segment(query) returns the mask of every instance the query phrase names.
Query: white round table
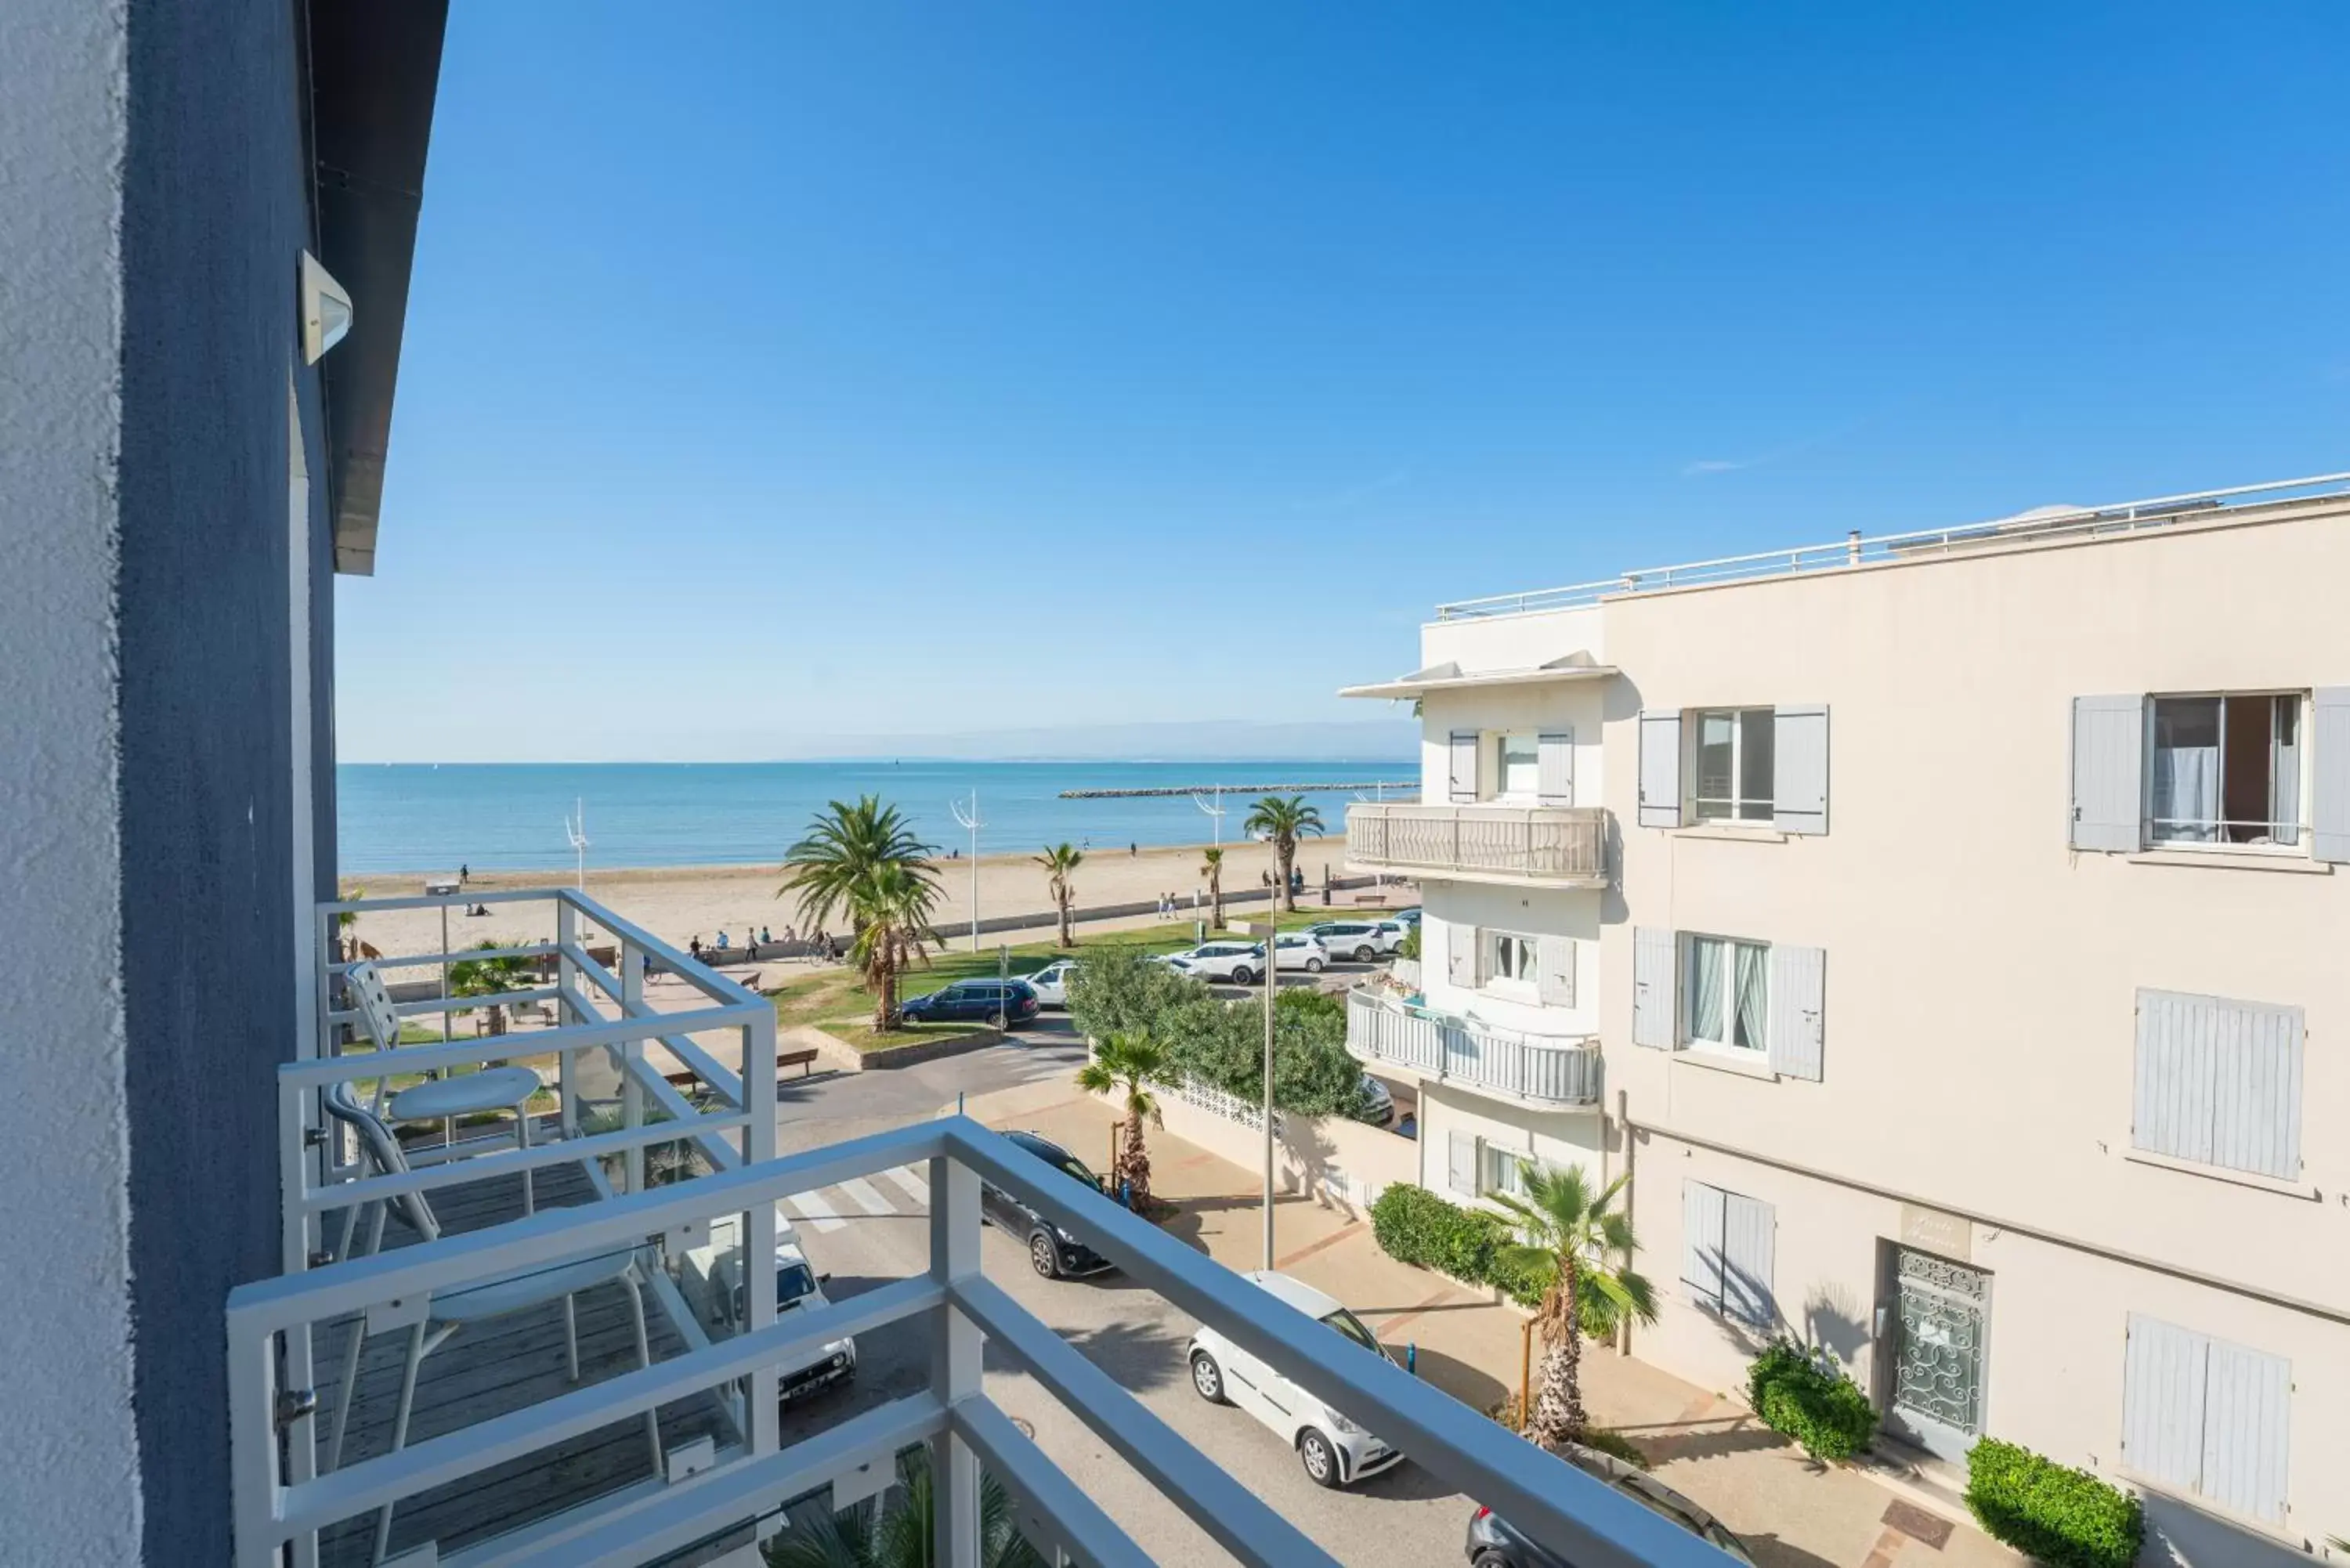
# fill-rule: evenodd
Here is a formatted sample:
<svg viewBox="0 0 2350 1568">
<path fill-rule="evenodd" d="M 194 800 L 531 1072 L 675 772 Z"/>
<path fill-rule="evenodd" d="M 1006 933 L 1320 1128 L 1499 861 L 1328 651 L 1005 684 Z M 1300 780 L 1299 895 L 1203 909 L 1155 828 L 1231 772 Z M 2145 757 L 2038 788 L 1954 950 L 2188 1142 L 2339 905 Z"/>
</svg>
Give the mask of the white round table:
<svg viewBox="0 0 2350 1568">
<path fill-rule="evenodd" d="M 528 1101 L 543 1087 L 537 1073 L 527 1067 L 509 1065 L 429 1081 L 404 1089 L 392 1096 L 385 1110 L 391 1121 L 452 1121 L 457 1117 L 509 1108 L 515 1115 L 518 1149 L 531 1147 Z M 524 1169 L 525 1215 L 535 1213 L 535 1184 L 531 1169 Z"/>
</svg>

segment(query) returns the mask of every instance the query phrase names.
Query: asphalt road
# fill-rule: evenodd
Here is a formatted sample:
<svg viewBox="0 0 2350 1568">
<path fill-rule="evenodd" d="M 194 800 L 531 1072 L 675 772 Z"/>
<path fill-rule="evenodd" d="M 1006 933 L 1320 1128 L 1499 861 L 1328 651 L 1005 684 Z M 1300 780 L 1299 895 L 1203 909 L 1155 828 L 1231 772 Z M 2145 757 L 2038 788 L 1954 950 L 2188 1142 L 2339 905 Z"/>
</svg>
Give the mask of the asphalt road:
<svg viewBox="0 0 2350 1568">
<path fill-rule="evenodd" d="M 1350 1491 L 1316 1488 L 1284 1441 L 1237 1408 L 1207 1405 L 1191 1389 L 1183 1354 L 1192 1321 L 1115 1273 L 1083 1282 L 1044 1282 L 1029 1267 L 1023 1241 L 990 1228 L 982 1250 L 988 1276 L 1109 1374 L 1203 1453 L 1244 1481 L 1343 1562 L 1391 1568 L 1460 1564 L 1471 1504 L 1409 1461 Z M 974 1093 L 1074 1073 L 1083 1044 L 1050 1023 L 1015 1043 L 905 1070 L 820 1079 L 789 1094 L 781 1114 L 784 1148 L 806 1147 L 928 1116 L 962 1089 Z M 927 1188 L 920 1171 L 899 1170 L 787 1199 L 782 1210 L 835 1299 L 847 1298 L 928 1267 Z M 1158 1561 L 1208 1564 L 1232 1560 L 1039 1386 L 990 1357 L 989 1395 L 1011 1416 L 1032 1426 L 1038 1444 Z M 859 1337 L 858 1376 L 847 1388 L 820 1395 L 786 1412 L 784 1435 L 787 1443 L 925 1385 L 930 1369 L 923 1325 L 907 1323 Z"/>
</svg>

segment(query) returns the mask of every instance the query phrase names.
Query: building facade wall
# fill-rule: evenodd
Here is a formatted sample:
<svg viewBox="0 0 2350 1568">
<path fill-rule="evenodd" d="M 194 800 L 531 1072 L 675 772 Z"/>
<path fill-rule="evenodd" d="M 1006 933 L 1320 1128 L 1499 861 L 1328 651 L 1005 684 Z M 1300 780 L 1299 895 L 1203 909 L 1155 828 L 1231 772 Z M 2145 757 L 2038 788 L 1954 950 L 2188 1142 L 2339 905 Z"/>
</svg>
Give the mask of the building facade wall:
<svg viewBox="0 0 2350 1568">
<path fill-rule="evenodd" d="M 280 1260 L 274 1067 L 296 1053 L 295 668 L 318 653 L 295 645 L 294 585 L 310 576 L 290 560 L 288 391 L 316 417 L 315 375 L 298 364 L 296 264 L 310 237 L 297 22 L 301 8 L 258 0 L 195 7 L 143 0 L 129 15 L 129 141 L 122 179 L 123 300 L 120 628 L 122 929 L 137 1390 L 134 1404 L 142 1449 L 170 1459 L 147 1469 L 143 1528 L 149 1562 L 222 1561 L 231 1540 L 223 1303 L 233 1286 L 276 1272 Z"/>
<path fill-rule="evenodd" d="M 2068 845 L 2072 699 L 2114 693 L 2303 690 L 2350 683 L 2350 632 L 2329 603 L 2350 566 L 2350 519 L 2331 513 L 1610 601 L 1607 641 L 1642 709 L 1825 703 L 1830 712 L 1830 831 L 1823 836 L 1637 827 L 1637 721 L 1611 722 L 1609 800 L 1624 826 L 1623 918 L 1604 930 L 1603 1019 L 1610 1085 L 1627 1092 L 1632 1121 L 2250 1287 L 2282 1301 L 2350 1304 L 2350 1247 L 2344 1246 L 2350 1149 L 2324 1133 L 2350 1096 L 2350 1058 L 2324 1045 L 2350 1027 L 2339 956 L 2350 928 L 2350 893 L 2339 876 L 2303 858 L 2075 853 Z M 2074 1462 L 2114 1469 L 2126 1312 L 2170 1310 L 2184 1325 L 2293 1359 L 2292 1459 L 2296 1513 L 2285 1543 L 2347 1527 L 2314 1478 L 2350 1472 L 2350 1417 L 2313 1390 L 2350 1358 L 2350 1332 L 2336 1323 L 1979 1225 L 1978 1263 L 1994 1272 L 1986 1429 Z M 2141 987 L 2301 1007 L 2306 1019 L 2301 1176 L 2264 1185 L 2132 1158 L 2137 995 Z M 1637 927 L 1742 937 L 1825 950 L 1824 1064 L 1819 1083 L 1729 1071 L 1702 1054 L 1632 1046 L 1633 931 Z M 1778 1297 L 1798 1329 L 1814 1298 L 1877 1303 L 1877 1240 L 1900 1235 L 1899 1208 L 1760 1166 L 1723 1172 L 1723 1185 L 1779 1202 Z M 1694 1376 L 1725 1371 L 1720 1332 L 1686 1322 L 1651 1332 L 1649 1350 Z M 1643 1151 L 1641 1216 L 1651 1259 L 1679 1259 L 1679 1208 Z"/>
<path fill-rule="evenodd" d="M 141 1454 L 133 1408 L 130 1133 L 122 1107 L 130 1056 L 121 997 L 119 634 L 115 582 L 124 531 L 112 480 L 121 442 L 121 168 L 126 140 L 126 5 L 80 0 L 20 0 L 0 9 L 0 317 L 6 321 L 8 373 L 0 377 L 0 922 L 21 984 L 0 1017 L 0 1059 L 7 1062 L 11 1091 L 0 1099 L 0 1249 L 19 1272 L 0 1321 L 0 1365 L 14 1452 L 0 1474 L 1 1557 L 66 1565 L 133 1563 L 140 1556 Z"/>
</svg>

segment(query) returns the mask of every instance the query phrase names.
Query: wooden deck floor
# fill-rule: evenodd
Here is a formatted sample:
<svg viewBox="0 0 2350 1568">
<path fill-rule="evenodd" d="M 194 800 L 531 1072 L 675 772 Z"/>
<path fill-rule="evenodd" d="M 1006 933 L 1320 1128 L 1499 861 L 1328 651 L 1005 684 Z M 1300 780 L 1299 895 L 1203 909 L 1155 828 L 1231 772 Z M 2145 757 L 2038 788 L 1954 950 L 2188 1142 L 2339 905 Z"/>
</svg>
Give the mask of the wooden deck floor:
<svg viewBox="0 0 2350 1568">
<path fill-rule="evenodd" d="M 466 1327 L 424 1358 L 407 1438 L 413 1444 L 635 1369 L 639 1365 L 627 1286 L 614 1282 L 581 1292 L 576 1299 L 581 1377 L 576 1386 L 567 1377 L 563 1306 L 559 1301 Z M 641 1417 L 633 1417 L 403 1501 L 394 1511 L 390 1549 L 393 1555 L 433 1540 L 444 1554 L 651 1478 L 655 1474 Z M 363 1349 L 343 1451 L 347 1463 L 390 1450 L 408 1337 L 395 1331 L 369 1337 Z M 432 1205 L 447 1235 L 515 1220 L 522 1215 L 522 1179 L 515 1174 L 434 1192 Z M 353 1329 L 348 1321 L 324 1325 L 317 1334 L 315 1369 L 321 1450 L 333 1424 Z M 704 1435 L 730 1443 L 734 1429 L 714 1395 L 702 1395 L 659 1411 L 664 1450 Z M 371 1556 L 375 1515 L 347 1520 L 320 1536 L 320 1561 L 325 1568 L 364 1568 Z M 583 1168 L 559 1165 L 537 1173 L 538 1209 L 594 1202 L 598 1195 Z M 645 1293 L 649 1342 L 656 1362 L 682 1355 L 688 1344 L 650 1289 Z M 396 1218 L 385 1229 L 384 1248 L 414 1243 L 415 1233 Z"/>
</svg>

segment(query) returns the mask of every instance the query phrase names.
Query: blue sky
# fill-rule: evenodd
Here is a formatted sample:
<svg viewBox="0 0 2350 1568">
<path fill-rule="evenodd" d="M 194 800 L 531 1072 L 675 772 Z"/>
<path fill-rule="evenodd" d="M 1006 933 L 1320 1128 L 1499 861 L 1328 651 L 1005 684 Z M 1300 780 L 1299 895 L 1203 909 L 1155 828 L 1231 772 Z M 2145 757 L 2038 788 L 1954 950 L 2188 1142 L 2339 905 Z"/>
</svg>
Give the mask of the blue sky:
<svg viewBox="0 0 2350 1568">
<path fill-rule="evenodd" d="M 2350 9 L 2336 5 L 1644 5 L 819 4 L 651 6 L 512 3 L 452 8 L 410 310 L 377 575 L 338 591 L 341 740 L 346 759 L 783 757 L 851 736 L 1201 719 L 1285 722 L 1378 717 L 1331 691 L 1409 668 L 1432 604 L 1703 556 L 2350 467 L 2350 119 L 2340 108 Z"/>
</svg>

